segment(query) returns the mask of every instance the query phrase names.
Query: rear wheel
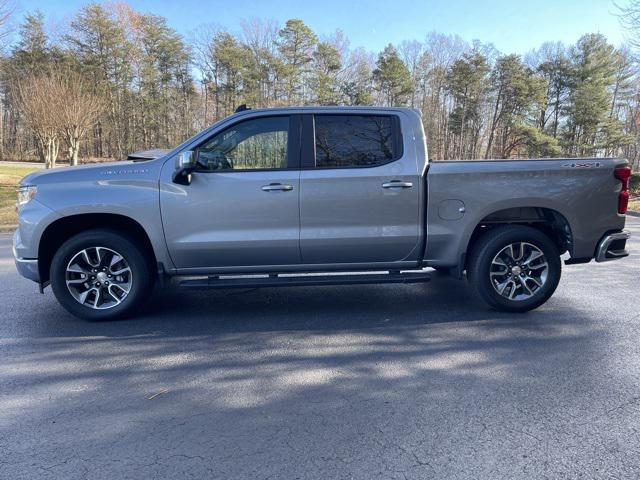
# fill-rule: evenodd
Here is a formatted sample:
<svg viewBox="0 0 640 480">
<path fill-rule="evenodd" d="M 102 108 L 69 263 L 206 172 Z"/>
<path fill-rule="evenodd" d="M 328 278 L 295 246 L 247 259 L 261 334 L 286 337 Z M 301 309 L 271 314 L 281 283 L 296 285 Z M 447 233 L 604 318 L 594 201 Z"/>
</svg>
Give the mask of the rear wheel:
<svg viewBox="0 0 640 480">
<path fill-rule="evenodd" d="M 81 233 L 67 240 L 59 249 L 52 260 L 50 277 L 52 289 L 56 297 L 63 307 L 75 316 L 90 320 L 103 320 L 119 318 L 129 315 L 137 309 L 149 295 L 153 286 L 153 272 L 144 252 L 127 237 L 115 231 L 95 229 Z"/>
<path fill-rule="evenodd" d="M 559 282 L 561 274 L 561 262 L 558 250 L 553 241 L 543 233 L 533 228 L 520 225 L 511 225 L 495 228 L 484 234 L 478 241 L 473 250 L 468 267 L 468 278 L 479 296 L 493 308 L 504 311 L 522 312 L 534 309 L 546 302 L 554 292 Z"/>
</svg>

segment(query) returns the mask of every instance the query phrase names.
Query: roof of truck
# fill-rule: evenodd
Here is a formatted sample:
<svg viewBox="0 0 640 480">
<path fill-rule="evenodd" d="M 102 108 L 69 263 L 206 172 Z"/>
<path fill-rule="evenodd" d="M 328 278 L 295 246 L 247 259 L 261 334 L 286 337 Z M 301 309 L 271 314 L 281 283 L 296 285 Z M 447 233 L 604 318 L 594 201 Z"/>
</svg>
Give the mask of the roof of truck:
<svg viewBox="0 0 640 480">
<path fill-rule="evenodd" d="M 230 116 L 236 116 L 254 113 L 302 113 L 325 112 L 355 111 L 362 112 L 412 112 L 421 115 L 420 110 L 407 107 L 364 106 L 284 106 L 282 107 L 275 107 L 254 109 L 248 108 L 235 113 Z"/>
</svg>

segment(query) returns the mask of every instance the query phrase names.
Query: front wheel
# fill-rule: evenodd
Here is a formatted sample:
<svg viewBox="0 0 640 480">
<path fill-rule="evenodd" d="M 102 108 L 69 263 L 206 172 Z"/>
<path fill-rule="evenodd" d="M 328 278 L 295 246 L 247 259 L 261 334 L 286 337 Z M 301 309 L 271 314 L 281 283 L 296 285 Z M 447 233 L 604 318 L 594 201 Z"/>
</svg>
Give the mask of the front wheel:
<svg viewBox="0 0 640 480">
<path fill-rule="evenodd" d="M 497 310 L 515 312 L 525 312 L 536 308 L 546 302 L 554 292 L 559 282 L 561 274 L 561 261 L 557 247 L 551 239 L 540 231 L 530 227 L 519 225 L 511 225 L 494 228 L 483 235 L 473 249 L 468 266 L 468 278 L 479 296 L 488 304 Z"/>
<path fill-rule="evenodd" d="M 67 311 L 80 318 L 91 320 L 107 320 L 128 316 L 140 306 L 150 293 L 153 285 L 153 275 L 147 255 L 127 237 L 115 231 L 104 229 L 95 229 L 78 234 L 66 241 L 57 251 L 52 261 L 50 274 L 52 290 L 60 303 Z"/>
</svg>

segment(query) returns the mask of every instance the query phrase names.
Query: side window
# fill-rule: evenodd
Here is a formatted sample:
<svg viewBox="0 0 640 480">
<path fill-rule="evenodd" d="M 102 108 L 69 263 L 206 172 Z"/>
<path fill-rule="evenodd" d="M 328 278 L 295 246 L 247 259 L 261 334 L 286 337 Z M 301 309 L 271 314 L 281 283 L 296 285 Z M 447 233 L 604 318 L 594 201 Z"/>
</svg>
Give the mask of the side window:
<svg viewBox="0 0 640 480">
<path fill-rule="evenodd" d="M 401 157 L 401 140 L 398 126 L 397 117 L 378 115 L 315 115 L 314 119 L 315 127 L 316 168 L 377 166 Z"/>
<path fill-rule="evenodd" d="M 198 148 L 198 162 L 200 169 L 211 171 L 248 170 L 267 169 L 278 169 L 287 168 L 287 153 L 289 122 L 289 117 L 285 116 L 250 119 L 239 123 L 217 134 Z"/>
</svg>

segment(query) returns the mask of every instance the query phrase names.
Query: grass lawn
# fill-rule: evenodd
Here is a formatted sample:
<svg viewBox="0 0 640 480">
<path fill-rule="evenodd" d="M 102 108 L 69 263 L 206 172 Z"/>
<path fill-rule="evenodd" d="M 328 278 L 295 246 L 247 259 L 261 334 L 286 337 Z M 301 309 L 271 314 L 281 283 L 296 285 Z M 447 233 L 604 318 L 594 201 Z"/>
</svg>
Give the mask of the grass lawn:
<svg viewBox="0 0 640 480">
<path fill-rule="evenodd" d="M 639 212 L 640 212 L 640 197 L 634 199 L 630 199 L 628 210 Z"/>
<path fill-rule="evenodd" d="M 17 197 L 16 188 L 21 178 L 37 169 L 32 166 L 8 166 L 0 165 L 0 231 L 7 231 L 17 224 L 17 218 L 15 209 Z"/>
</svg>

